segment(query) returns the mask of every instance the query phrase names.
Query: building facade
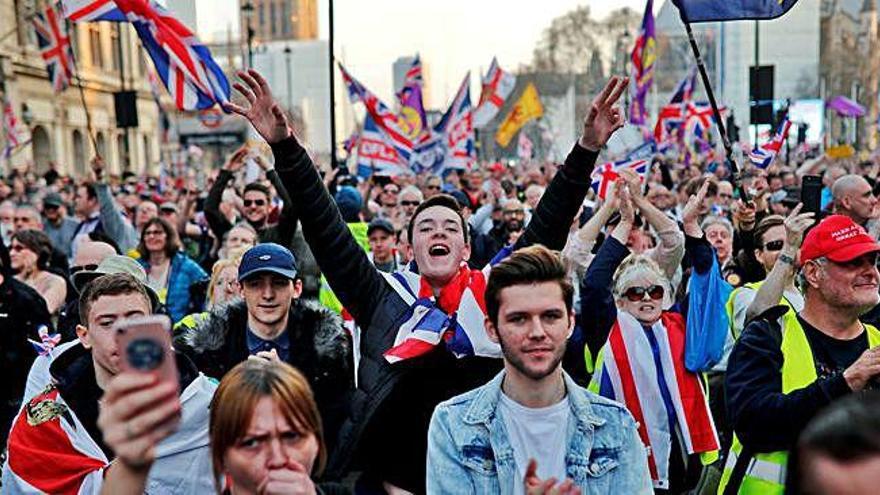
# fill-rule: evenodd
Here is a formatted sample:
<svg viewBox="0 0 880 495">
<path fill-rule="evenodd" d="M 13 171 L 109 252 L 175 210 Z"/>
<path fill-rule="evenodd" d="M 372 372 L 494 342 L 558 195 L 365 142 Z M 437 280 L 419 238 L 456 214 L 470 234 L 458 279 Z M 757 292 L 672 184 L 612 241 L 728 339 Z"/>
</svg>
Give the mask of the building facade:
<svg viewBox="0 0 880 495">
<path fill-rule="evenodd" d="M 156 171 L 159 158 L 159 133 L 158 110 L 149 93 L 144 70 L 145 60 L 136 35 L 129 25 L 106 23 L 86 23 L 74 25 L 70 34 L 73 41 L 76 64 L 83 89 L 82 96 L 77 86 L 73 85 L 60 94 L 54 93 L 38 48 L 31 21 L 32 7 L 28 10 L 27 2 L 12 0 L 0 0 L 0 33 L 6 36 L 0 39 L 0 74 L 6 94 L 19 118 L 31 130 L 31 143 L 17 148 L 11 159 L 11 165 L 33 163 L 37 171 L 45 171 L 51 162 L 57 164 L 59 172 L 82 178 L 87 176 L 88 163 L 96 151 L 104 157 L 112 173 L 130 170 L 134 172 Z M 136 90 L 139 127 L 126 130 L 117 128 L 113 94 L 121 89 Z M 90 138 L 83 99 L 90 111 L 94 136 Z"/>
<path fill-rule="evenodd" d="M 256 40 L 260 42 L 283 40 L 313 40 L 318 38 L 318 31 L 317 0 L 239 0 L 240 7 L 251 6 L 250 21 Z M 241 26 L 246 27 L 248 23 L 248 19 L 242 19 Z"/>
</svg>

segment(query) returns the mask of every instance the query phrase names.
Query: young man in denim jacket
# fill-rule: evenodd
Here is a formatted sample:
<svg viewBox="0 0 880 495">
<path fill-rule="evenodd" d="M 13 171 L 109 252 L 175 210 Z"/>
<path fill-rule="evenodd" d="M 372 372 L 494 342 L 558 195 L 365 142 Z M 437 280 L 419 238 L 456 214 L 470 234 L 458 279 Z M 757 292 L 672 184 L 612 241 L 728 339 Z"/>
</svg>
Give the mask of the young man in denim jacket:
<svg viewBox="0 0 880 495">
<path fill-rule="evenodd" d="M 559 255 L 537 244 L 519 251 L 492 268 L 485 294 L 487 315 L 486 327 L 491 339 L 499 343 L 504 354 L 504 370 L 486 385 L 439 404 L 433 413 L 428 434 L 427 493 L 534 493 L 585 494 L 614 493 L 645 494 L 652 493 L 645 449 L 639 439 L 635 422 L 624 406 L 593 394 L 575 384 L 562 369 L 560 363 L 574 325 L 572 302 L 573 289 Z"/>
</svg>

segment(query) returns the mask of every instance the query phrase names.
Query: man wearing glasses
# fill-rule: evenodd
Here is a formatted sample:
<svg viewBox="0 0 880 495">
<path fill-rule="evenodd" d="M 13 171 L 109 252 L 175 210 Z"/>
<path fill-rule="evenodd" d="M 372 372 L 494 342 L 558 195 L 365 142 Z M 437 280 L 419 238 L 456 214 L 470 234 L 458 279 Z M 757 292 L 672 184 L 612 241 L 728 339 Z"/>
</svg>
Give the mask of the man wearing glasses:
<svg viewBox="0 0 880 495">
<path fill-rule="evenodd" d="M 808 232 L 799 251 L 799 279 L 805 302 L 803 311 L 797 312 L 783 305 L 766 310 L 747 326 L 732 351 L 727 370 L 727 407 L 735 436 L 725 467 L 720 488 L 738 488 L 747 493 L 756 489 L 765 494 L 771 486 L 776 494 L 783 491 L 788 454 L 803 429 L 818 411 L 841 397 L 873 387 L 880 368 L 880 331 L 859 321 L 860 317 L 879 302 L 878 287 L 880 275 L 876 266 L 880 245 L 849 217 L 832 214 Z"/>
<path fill-rule="evenodd" d="M 442 181 L 440 177 L 435 175 L 431 175 L 426 178 L 422 189 L 424 193 L 424 199 L 428 199 L 440 193 L 442 188 Z"/>
</svg>

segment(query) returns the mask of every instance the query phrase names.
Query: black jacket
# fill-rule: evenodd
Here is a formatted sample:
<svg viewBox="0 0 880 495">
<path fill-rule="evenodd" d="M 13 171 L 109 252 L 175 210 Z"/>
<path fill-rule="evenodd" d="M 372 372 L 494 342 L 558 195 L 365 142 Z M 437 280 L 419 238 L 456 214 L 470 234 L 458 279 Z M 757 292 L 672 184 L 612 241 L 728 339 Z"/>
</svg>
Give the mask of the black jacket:
<svg viewBox="0 0 880 495">
<path fill-rule="evenodd" d="M 742 444 L 753 452 L 770 452 L 791 449 L 800 433 L 817 412 L 835 400 L 852 392 L 841 373 L 818 379 L 810 385 L 787 394 L 782 394 L 782 369 L 784 358 L 781 350 L 782 332 L 778 319 L 789 309 L 782 305 L 768 310 L 746 326 L 730 355 L 726 376 L 727 413 L 734 430 Z"/>
<path fill-rule="evenodd" d="M 258 230 L 259 243 L 273 242 L 289 248 L 296 256 L 298 268 L 298 274 L 303 282 L 303 298 L 317 298 L 320 285 L 320 272 L 317 267 L 314 256 L 297 230 L 298 219 L 288 192 L 284 186 L 275 170 L 269 170 L 266 175 L 284 204 L 276 225 L 264 227 Z M 222 241 L 223 237 L 233 226 L 219 210 L 223 192 L 228 184 L 234 177 L 232 173 L 226 170 L 221 170 L 207 197 L 205 204 L 205 217 L 211 229 L 218 241 Z"/>
<path fill-rule="evenodd" d="M 38 329 L 44 325 L 51 331 L 52 327 L 51 319 L 44 299 L 34 289 L 15 279 L 8 272 L 3 274 L 3 282 L 0 286 L 0 362 L 4 371 L 3 384 L 0 388 L 0 440 L 4 441 L 20 405 L 30 367 L 37 355 L 35 348 L 28 342 L 29 338 L 39 342 Z"/>
<path fill-rule="evenodd" d="M 290 340 L 290 352 L 287 362 L 303 373 L 311 386 L 322 418 L 326 443 L 333 446 L 336 434 L 344 417 L 353 385 L 351 346 L 338 315 L 329 310 L 298 298 L 291 307 L 287 328 Z M 202 373 L 219 380 L 232 368 L 248 358 L 249 352 L 246 340 L 247 308 L 242 300 L 214 309 L 193 328 L 183 327 L 174 339 L 176 349 L 190 358 Z"/>
<path fill-rule="evenodd" d="M 306 152 L 293 137 L 272 145 L 277 170 L 300 214 L 303 233 L 330 285 L 344 306 L 355 319 L 362 332 L 358 376 L 358 387 L 353 396 L 350 414 L 340 433 L 338 447 L 331 457 L 328 469 L 329 478 L 345 474 L 373 417 L 401 382 L 409 382 L 414 392 L 434 386 L 444 388 L 448 398 L 466 391 L 489 380 L 482 378 L 501 368 L 500 359 L 485 363 L 477 358 L 447 359 L 445 350 L 439 348 L 425 356 L 393 365 L 387 362 L 382 354 L 393 346 L 400 320 L 410 308 L 379 273 L 353 238 Z M 519 242 L 518 247 L 540 242 L 552 249 L 561 250 L 566 241 L 570 225 L 589 187 L 589 179 L 597 154 L 576 146 L 548 188 Z M 423 423 L 422 438 L 393 439 L 386 436 L 383 452 L 405 443 L 420 442 L 425 446 L 430 412 L 427 417 L 420 417 Z M 425 450 L 410 460 L 416 479 L 421 472 L 421 485 L 401 486 L 416 491 L 424 491 Z M 410 378 L 421 373 L 435 383 L 420 386 Z M 429 375 L 416 361 L 423 358 L 436 366 Z M 386 405 L 390 409 L 403 406 L 408 396 L 396 393 L 403 402 Z M 469 375 L 471 380 L 455 381 Z M 462 372 L 473 367 L 474 373 Z"/>
</svg>

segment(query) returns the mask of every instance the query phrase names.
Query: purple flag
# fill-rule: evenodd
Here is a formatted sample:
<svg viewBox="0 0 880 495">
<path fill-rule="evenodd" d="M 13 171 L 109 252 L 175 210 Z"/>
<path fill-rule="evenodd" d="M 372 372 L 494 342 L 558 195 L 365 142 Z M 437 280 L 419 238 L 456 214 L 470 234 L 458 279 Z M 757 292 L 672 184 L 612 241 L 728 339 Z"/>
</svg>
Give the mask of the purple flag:
<svg viewBox="0 0 880 495">
<path fill-rule="evenodd" d="M 653 82 L 654 70 L 654 65 L 656 58 L 656 45 L 655 26 L 653 12 L 653 0 L 647 0 L 641 28 L 631 56 L 633 64 L 632 77 L 632 86 L 634 93 L 629 114 L 629 122 L 635 125 L 645 125 L 647 120 L 646 96 Z"/>
</svg>

